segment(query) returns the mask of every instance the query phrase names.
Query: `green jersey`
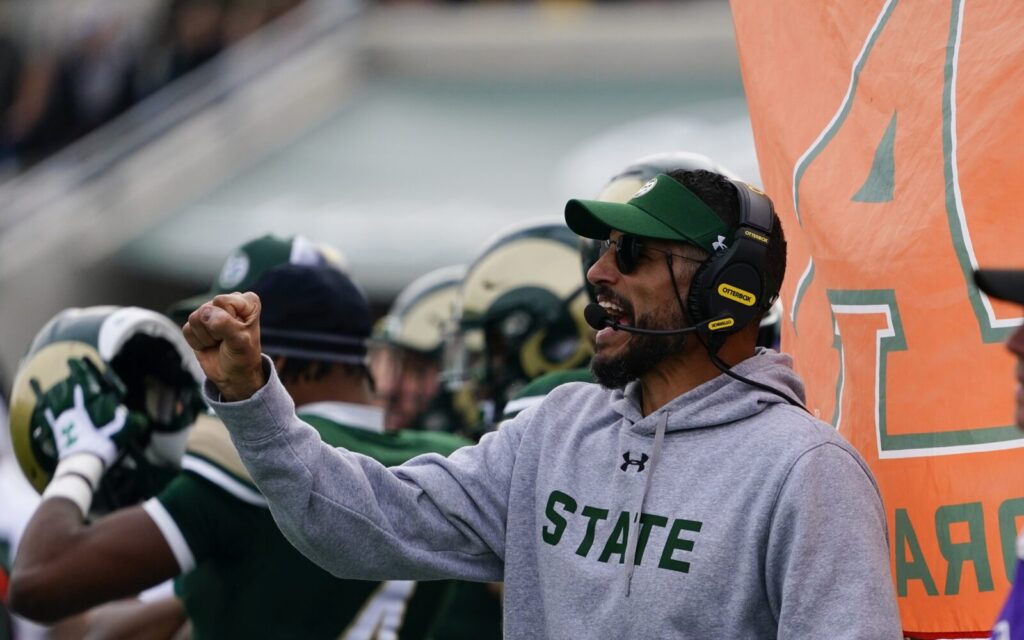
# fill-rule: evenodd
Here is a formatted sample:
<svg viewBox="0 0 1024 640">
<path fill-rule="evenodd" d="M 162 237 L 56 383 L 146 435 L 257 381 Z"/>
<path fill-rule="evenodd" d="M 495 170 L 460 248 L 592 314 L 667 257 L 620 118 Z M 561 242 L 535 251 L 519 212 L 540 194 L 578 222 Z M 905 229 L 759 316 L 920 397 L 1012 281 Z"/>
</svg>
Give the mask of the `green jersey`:
<svg viewBox="0 0 1024 640">
<path fill-rule="evenodd" d="M 533 380 L 521 389 L 506 404 L 503 410 L 502 421 L 513 418 L 522 411 L 539 403 L 553 390 L 560 385 L 571 382 L 587 382 L 592 383 L 596 382 L 591 371 L 588 367 L 552 372 Z"/>
<path fill-rule="evenodd" d="M 486 583 L 456 581 L 448 592 L 441 613 L 431 632 L 431 637 L 440 640 L 501 640 L 503 636 L 502 631 L 502 612 L 500 595 L 496 588 Z"/>
<path fill-rule="evenodd" d="M 183 570 L 175 589 L 185 605 L 196 638 L 415 638 L 425 638 L 450 587 L 450 582 L 373 581 L 343 580 L 334 577 L 301 555 L 280 533 L 262 496 L 241 463 L 224 427 L 214 417 L 206 416 L 195 426 L 183 464 L 183 472 L 158 496 L 144 505 L 163 533 Z M 384 433 L 379 409 L 343 403 L 319 403 L 299 408 L 299 415 L 319 432 L 323 441 L 375 458 L 387 465 L 399 464 L 422 453 L 435 452 L 446 455 L 468 442 L 449 434 L 421 432 Z"/>
</svg>

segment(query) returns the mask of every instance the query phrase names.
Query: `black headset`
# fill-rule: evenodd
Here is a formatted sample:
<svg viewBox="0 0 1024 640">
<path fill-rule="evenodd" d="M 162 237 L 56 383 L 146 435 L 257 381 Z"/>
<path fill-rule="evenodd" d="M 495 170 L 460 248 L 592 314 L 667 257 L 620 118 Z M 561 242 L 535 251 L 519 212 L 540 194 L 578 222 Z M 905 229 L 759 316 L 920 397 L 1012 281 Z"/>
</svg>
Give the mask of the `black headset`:
<svg viewBox="0 0 1024 640">
<path fill-rule="evenodd" d="M 736 189 L 739 205 L 739 224 L 731 240 L 731 245 L 725 245 L 725 238 L 718 238 L 716 252 L 699 266 L 692 279 L 688 299 L 688 307 L 692 322 L 698 326 L 698 336 L 706 347 L 712 362 L 725 374 L 747 384 L 775 394 L 794 406 L 809 412 L 801 402 L 780 390 L 737 374 L 716 355 L 728 335 L 738 332 L 769 309 L 778 295 L 778 283 L 770 282 L 767 273 L 767 261 L 774 221 L 774 212 L 772 202 L 763 192 L 742 181 L 730 180 Z"/>
<path fill-rule="evenodd" d="M 736 189 L 739 205 L 739 224 L 732 238 L 718 237 L 713 254 L 699 266 L 692 279 L 687 300 L 687 307 L 693 323 L 702 326 L 701 334 L 709 346 L 719 347 L 727 336 L 737 332 L 762 315 L 773 303 L 778 293 L 776 286 L 769 283 L 766 273 L 768 253 L 773 225 L 774 212 L 770 199 L 759 190 L 741 181 L 731 180 Z"/>
</svg>

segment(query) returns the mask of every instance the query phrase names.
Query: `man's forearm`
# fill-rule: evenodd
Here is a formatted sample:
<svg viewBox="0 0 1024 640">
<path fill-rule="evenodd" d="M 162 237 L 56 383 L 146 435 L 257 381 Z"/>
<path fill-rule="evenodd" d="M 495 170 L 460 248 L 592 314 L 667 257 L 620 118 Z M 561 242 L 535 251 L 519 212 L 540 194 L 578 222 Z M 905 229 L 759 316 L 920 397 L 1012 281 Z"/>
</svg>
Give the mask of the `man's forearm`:
<svg viewBox="0 0 1024 640">
<path fill-rule="evenodd" d="M 79 602 L 73 593 L 69 598 L 66 590 L 56 588 L 61 579 L 60 555 L 75 546 L 77 533 L 84 525 L 79 507 L 72 500 L 61 498 L 51 498 L 42 502 L 23 533 L 12 573 L 9 597 L 11 610 L 31 620 L 51 622 L 81 611 L 93 603 Z"/>
<path fill-rule="evenodd" d="M 176 559 L 154 523 L 141 507 L 124 508 L 88 526 L 74 502 L 61 498 L 49 498 L 41 503 L 22 536 L 12 575 L 9 597 L 11 609 L 27 618 L 44 622 L 52 622 L 83 611 L 101 603 L 134 595 L 179 573 Z"/>
</svg>

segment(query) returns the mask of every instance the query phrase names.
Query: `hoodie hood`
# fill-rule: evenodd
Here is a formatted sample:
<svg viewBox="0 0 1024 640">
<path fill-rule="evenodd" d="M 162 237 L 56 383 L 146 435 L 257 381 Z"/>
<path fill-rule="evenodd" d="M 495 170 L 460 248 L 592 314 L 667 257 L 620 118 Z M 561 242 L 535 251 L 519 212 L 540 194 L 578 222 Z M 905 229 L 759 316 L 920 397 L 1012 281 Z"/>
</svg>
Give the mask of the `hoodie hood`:
<svg viewBox="0 0 1024 640">
<path fill-rule="evenodd" d="M 631 382 L 625 389 L 612 391 L 612 409 L 632 424 L 631 430 L 640 435 L 654 435 L 661 413 L 668 413 L 666 432 L 719 426 L 757 415 L 773 404 L 787 403 L 782 397 L 721 374 L 713 379 L 679 396 L 645 418 L 641 411 L 641 389 L 638 381 Z M 736 374 L 768 386 L 804 402 L 804 385 L 793 369 L 791 357 L 769 349 L 759 348 L 755 355 L 735 365 L 731 370 Z"/>
</svg>

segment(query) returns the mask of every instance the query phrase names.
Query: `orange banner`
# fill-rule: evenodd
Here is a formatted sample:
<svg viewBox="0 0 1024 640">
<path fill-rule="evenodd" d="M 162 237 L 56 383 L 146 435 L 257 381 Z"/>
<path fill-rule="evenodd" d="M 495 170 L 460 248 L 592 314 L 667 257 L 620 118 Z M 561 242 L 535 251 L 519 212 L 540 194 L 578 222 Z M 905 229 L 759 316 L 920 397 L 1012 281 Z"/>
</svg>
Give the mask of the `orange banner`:
<svg viewBox="0 0 1024 640">
<path fill-rule="evenodd" d="M 1020 321 L 1021 309 L 988 298 L 972 284 L 974 267 L 1024 267 L 1024 217 L 1019 210 L 1024 194 L 1024 3 L 1014 0 L 771 0 L 733 0 L 732 6 L 741 62 L 763 182 L 782 219 L 789 244 L 788 273 L 782 295 L 786 310 L 782 342 L 807 384 L 810 408 L 849 439 L 871 465 L 881 488 L 888 519 L 893 574 L 905 631 L 914 638 L 987 636 L 1014 577 L 1016 532 L 1024 522 L 1024 434 L 1014 427 L 1015 363 L 1000 344 Z"/>
</svg>

